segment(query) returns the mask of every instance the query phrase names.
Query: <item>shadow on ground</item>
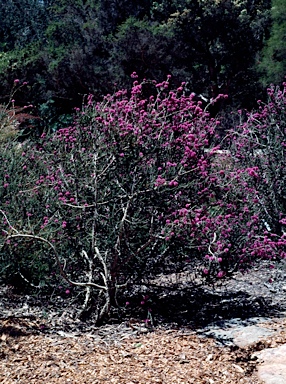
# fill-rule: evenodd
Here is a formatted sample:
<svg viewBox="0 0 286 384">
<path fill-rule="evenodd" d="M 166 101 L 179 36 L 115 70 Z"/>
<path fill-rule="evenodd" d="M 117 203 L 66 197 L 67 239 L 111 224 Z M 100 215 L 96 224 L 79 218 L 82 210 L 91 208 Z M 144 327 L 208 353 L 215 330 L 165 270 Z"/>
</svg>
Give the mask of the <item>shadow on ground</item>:
<svg viewBox="0 0 286 384">
<path fill-rule="evenodd" d="M 142 295 L 135 298 L 130 303 L 129 316 L 138 317 L 138 313 L 143 317 L 145 313 L 147 319 L 149 312 L 149 317 L 155 326 L 162 324 L 168 324 L 174 326 L 188 326 L 192 328 L 203 327 L 210 323 L 235 318 L 247 319 L 253 317 L 278 317 L 282 310 L 281 305 L 274 304 L 268 299 L 262 296 L 254 297 L 243 291 L 235 292 L 231 291 L 217 292 L 199 287 L 190 287 L 192 288 L 176 289 L 167 292 L 163 289 L 156 288 L 146 296 Z M 141 300 L 140 305 L 135 303 Z"/>
</svg>

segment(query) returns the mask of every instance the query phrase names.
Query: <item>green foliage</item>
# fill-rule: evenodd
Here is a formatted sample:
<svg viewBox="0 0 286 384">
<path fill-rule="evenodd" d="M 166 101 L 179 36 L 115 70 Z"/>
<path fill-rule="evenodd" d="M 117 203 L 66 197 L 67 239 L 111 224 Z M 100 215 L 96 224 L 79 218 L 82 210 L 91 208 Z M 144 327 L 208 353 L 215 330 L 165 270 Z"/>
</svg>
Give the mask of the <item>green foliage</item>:
<svg viewBox="0 0 286 384">
<path fill-rule="evenodd" d="M 98 19 L 100 23 L 100 26 L 104 34 L 107 35 L 116 33 L 117 28 L 122 24 L 130 17 L 140 20 L 145 18 L 149 20 L 151 16 L 150 11 L 153 3 L 149 0 L 135 0 L 131 1 L 127 0 L 98 0 Z"/>
<path fill-rule="evenodd" d="M 166 77 L 170 70 L 169 66 L 171 59 L 170 55 L 171 53 L 170 40 L 172 37 L 172 32 L 167 29 L 166 25 L 152 24 L 146 20 L 140 21 L 133 17 L 129 17 L 125 22 L 121 24 L 114 38 L 111 39 L 112 51 L 110 61 L 110 71 L 113 81 L 121 86 L 131 82 L 130 75 L 135 69 L 141 79 L 145 78 L 150 79 L 156 79 Z"/>
<path fill-rule="evenodd" d="M 130 87 L 130 74 L 135 71 L 143 78 L 159 80 L 171 72 L 173 83 L 178 87 L 182 81 L 187 81 L 189 89 L 210 98 L 222 93 L 230 94 L 229 103 L 251 107 L 251 100 L 256 100 L 258 74 L 255 65 L 255 61 L 260 51 L 269 26 L 268 10 L 270 6 L 269 0 L 183 1 L 163 2 L 143 1 L 71 1 L 58 0 L 37 2 L 30 0 L 25 0 L 25 13 L 21 13 L 21 6 L 19 2 L 8 2 L 8 8 L 0 7 L 3 17 L 3 29 L 2 50 L 0 58 L 0 80 L 3 86 L 3 94 L 8 93 L 8 86 L 15 77 L 30 83 L 30 92 L 26 94 L 22 104 L 32 103 L 38 105 L 54 100 L 58 114 L 70 114 L 73 107 L 80 106 L 83 96 L 92 92 L 98 100 L 105 94 L 114 90 L 114 82 L 121 87 Z"/>
<path fill-rule="evenodd" d="M 272 17 L 272 27 L 270 36 L 263 51 L 262 59 L 259 67 L 262 73 L 262 81 L 264 85 L 271 83 L 277 84 L 282 82 L 286 73 L 286 5 L 285 1 L 281 0 L 273 0 L 272 3 L 271 15 Z"/>
<path fill-rule="evenodd" d="M 185 68 L 185 78 L 189 80 L 193 89 L 198 89 L 198 93 L 202 92 L 211 97 L 215 97 L 220 93 L 228 94 L 232 98 L 241 104 L 241 94 L 243 93 L 245 101 L 249 103 L 254 91 L 253 84 L 257 78 L 252 68 L 255 62 L 256 54 L 262 47 L 263 38 L 268 24 L 267 11 L 268 1 L 255 4 L 249 1 L 235 2 L 231 0 L 218 2 L 209 0 L 202 2 L 193 2 L 189 4 L 188 8 L 173 15 L 168 22 L 170 26 L 174 31 L 174 41 L 178 42 L 174 45 L 173 57 L 175 62 L 173 65 L 177 68 Z M 249 94 L 247 90 L 250 79 L 252 87 Z"/>
<path fill-rule="evenodd" d="M 183 10 L 188 8 L 191 2 L 190 0 L 180 0 L 172 1 L 164 0 L 162 1 L 153 1 L 152 4 L 150 12 L 151 16 L 152 19 L 161 22 L 166 22 L 169 18 L 172 15 L 177 13 L 178 12 L 182 12 Z"/>
<path fill-rule="evenodd" d="M 42 38 L 47 22 L 47 16 L 41 4 L 38 0 L 9 0 L 0 3 L 0 18 L 1 22 L 0 27 L 0 39 L 3 51 L 7 52 L 16 48 L 21 48 L 28 44 L 37 41 Z"/>
<path fill-rule="evenodd" d="M 11 83 L 13 76 L 28 81 L 31 85 L 29 102 L 39 105 L 46 103 L 53 99 L 59 114 L 70 114 L 74 105 L 80 105 L 85 94 L 92 90 L 101 95 L 107 91 L 108 85 L 106 81 L 106 59 L 107 55 L 104 38 L 99 29 L 94 7 L 90 7 L 88 3 L 84 5 L 75 3 L 55 2 L 48 7 L 46 11 L 49 22 L 42 35 L 37 42 L 22 46 L 14 49 L 2 56 L 2 74 L 3 80 L 8 79 L 7 83 Z"/>
<path fill-rule="evenodd" d="M 158 79 L 170 72 L 175 85 L 187 80 L 189 89 L 198 93 L 203 93 L 207 98 L 215 97 L 220 93 L 228 94 L 230 102 L 243 106 L 251 107 L 251 100 L 256 100 L 256 95 L 259 91 L 258 82 L 258 73 L 255 67 L 256 58 L 263 45 L 263 40 L 269 25 L 268 9 L 270 5 L 268 1 L 254 3 L 250 1 L 236 2 L 231 0 L 220 2 L 210 0 L 202 2 L 172 2 L 171 6 L 169 2 L 153 3 L 151 11 L 157 15 L 155 20 L 147 17 L 140 21 L 134 17 L 127 19 L 120 25 L 116 34 L 111 36 L 111 43 L 113 47 L 110 62 L 110 72 L 117 83 L 125 85 L 129 74 L 134 70 L 142 77 Z"/>
<path fill-rule="evenodd" d="M 25 147 L 16 141 L 7 141 L 1 147 L 0 159 L 1 163 L 0 177 L 1 181 L 0 188 L 0 193 L 1 209 L 5 212 L 13 205 L 16 209 L 10 217 L 16 227 L 22 227 L 27 231 L 31 230 L 32 220 L 28 212 L 35 212 L 37 205 L 39 208 L 39 199 L 35 197 L 31 199 L 26 199 L 25 193 L 18 192 L 32 187 L 33 179 L 29 174 L 29 180 L 25 180 L 25 160 L 24 153 Z M 1 280 L 14 285 L 18 288 L 27 288 L 31 289 L 33 285 L 42 287 L 48 283 L 48 272 L 52 270 L 54 262 L 51 258 L 51 254 L 38 243 L 33 241 L 26 241 L 20 240 L 12 243 L 7 242 L 5 246 L 1 248 L 0 257 Z M 35 177 L 40 168 L 36 167 L 33 172 Z M 29 218 L 26 222 L 25 218 L 27 214 Z M 26 284 L 23 276 L 30 284 Z M 29 249 L 23 253 L 23 248 Z M 2 223 L 6 220 L 2 218 Z"/>
<path fill-rule="evenodd" d="M 73 115 L 69 114 L 61 114 L 58 110 L 54 100 L 50 99 L 45 103 L 41 104 L 38 109 L 41 117 L 44 123 L 45 128 L 53 132 L 70 125 L 73 121 Z"/>
<path fill-rule="evenodd" d="M 26 44 L 25 47 L 17 48 L 11 51 L 5 52 L 0 53 L 0 68 L 1 72 L 7 72 L 12 69 L 16 73 L 22 70 L 22 67 L 27 67 L 30 65 L 32 65 L 40 59 L 40 47 L 38 42 L 34 43 Z"/>
</svg>

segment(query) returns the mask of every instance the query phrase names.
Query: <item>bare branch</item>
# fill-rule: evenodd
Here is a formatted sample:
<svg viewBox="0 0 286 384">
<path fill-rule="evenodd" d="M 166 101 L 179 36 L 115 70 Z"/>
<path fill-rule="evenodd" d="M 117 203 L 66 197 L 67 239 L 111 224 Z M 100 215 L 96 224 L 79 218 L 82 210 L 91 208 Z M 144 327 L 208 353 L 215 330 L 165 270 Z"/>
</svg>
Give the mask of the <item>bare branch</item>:
<svg viewBox="0 0 286 384">
<path fill-rule="evenodd" d="M 61 275 L 69 284 L 82 287 L 86 287 L 88 286 L 93 287 L 99 289 L 105 290 L 108 289 L 104 286 L 99 285 L 95 283 L 87 282 L 82 283 L 73 281 L 68 277 L 63 268 L 61 264 L 59 256 L 56 249 L 52 243 L 48 240 L 42 237 L 35 235 L 21 233 L 17 233 L 17 234 L 7 236 L 7 240 L 15 238 L 28 238 L 32 239 L 37 240 L 46 244 L 53 250 L 60 272 Z"/>
</svg>

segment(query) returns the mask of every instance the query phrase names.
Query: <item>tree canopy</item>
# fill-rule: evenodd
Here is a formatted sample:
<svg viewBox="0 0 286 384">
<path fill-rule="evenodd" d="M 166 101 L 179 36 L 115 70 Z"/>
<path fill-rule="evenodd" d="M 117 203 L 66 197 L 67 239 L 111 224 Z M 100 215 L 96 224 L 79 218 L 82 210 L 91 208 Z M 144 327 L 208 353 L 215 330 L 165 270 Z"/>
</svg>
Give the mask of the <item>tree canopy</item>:
<svg viewBox="0 0 286 384">
<path fill-rule="evenodd" d="M 271 82 L 276 83 L 280 83 L 283 79 L 286 73 L 286 9 L 286 5 L 285 1 L 281 0 L 273 0 L 272 3 L 271 15 L 272 17 L 272 24 L 271 33 L 269 38 L 263 51 L 262 62 L 261 60 L 260 67 L 262 72 L 262 76 L 263 84 L 265 85 Z"/>
<path fill-rule="evenodd" d="M 155 2 L 150 0 L 136 1 L 77 0 L 72 2 L 64 0 L 37 1 L 33 0 L 16 0 L 0 5 L 0 14 L 2 22 L 0 29 L 0 72 L 2 87 L 2 100 L 8 93 L 15 77 L 30 83 L 29 91 L 18 100 L 23 103 L 31 102 L 40 106 L 52 102 L 54 106 L 64 112 L 81 103 L 85 94 L 93 93 L 98 100 L 105 94 L 114 90 L 115 84 L 120 87 L 131 87 L 130 74 L 135 71 L 143 78 L 159 80 L 171 73 L 174 85 L 178 85 L 183 81 L 187 81 L 190 92 L 202 93 L 207 98 L 215 97 L 220 93 L 227 93 L 232 104 L 248 106 L 257 98 L 259 73 L 256 68 L 256 60 L 263 47 L 270 25 L 269 9 L 271 5 L 270 0 L 184 0 Z"/>
</svg>

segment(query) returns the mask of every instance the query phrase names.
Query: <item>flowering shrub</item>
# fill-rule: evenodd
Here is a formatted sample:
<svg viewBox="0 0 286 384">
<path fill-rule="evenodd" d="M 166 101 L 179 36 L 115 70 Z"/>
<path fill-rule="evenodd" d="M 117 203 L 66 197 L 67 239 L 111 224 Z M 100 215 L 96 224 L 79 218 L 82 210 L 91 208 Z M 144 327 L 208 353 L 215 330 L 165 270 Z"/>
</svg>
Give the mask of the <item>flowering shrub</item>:
<svg viewBox="0 0 286 384">
<path fill-rule="evenodd" d="M 285 200 L 285 125 L 286 117 L 285 113 L 286 97 L 285 91 L 286 83 L 284 83 L 282 88 L 273 86 L 268 89 L 269 102 L 265 104 L 259 101 L 259 111 L 246 112 L 244 118 L 242 110 L 238 112 L 241 117 L 241 123 L 227 132 L 224 140 L 228 145 L 229 150 L 217 151 L 216 161 L 212 163 L 214 172 L 213 176 L 220 187 L 216 192 L 214 200 L 207 208 L 209 215 L 212 204 L 218 212 L 214 215 L 208 216 L 196 220 L 203 226 L 202 233 L 209 233 L 208 239 L 213 235 L 213 239 L 209 244 L 208 251 L 205 257 L 209 262 L 209 266 L 204 271 L 207 275 L 217 269 L 217 265 L 220 264 L 220 269 L 217 273 L 217 278 L 229 274 L 231 270 L 245 269 L 261 258 L 273 261 L 284 260 L 286 255 L 286 235 L 284 230 L 286 209 Z M 208 240 L 201 239 L 201 244 Z"/>
<path fill-rule="evenodd" d="M 266 213 L 273 208 L 261 206 L 262 193 L 257 197 L 259 174 L 265 172 L 264 166 L 254 165 L 246 156 L 248 146 L 246 127 L 253 126 L 251 119 L 230 134 L 230 151 L 221 151 L 217 142 L 216 128 L 220 122 L 211 118 L 193 98 L 184 94 L 184 84 L 175 91 L 169 91 L 169 79 L 161 83 L 149 82 L 138 83 L 134 74 L 135 80 L 131 92 L 119 91 L 113 95 L 107 95 L 101 103 L 95 103 L 89 95 L 82 110 L 78 110 L 73 125 L 59 130 L 51 136 L 43 134 L 36 144 L 25 144 L 15 169 L 5 155 L 1 186 L 2 250 L 22 256 L 22 263 L 33 264 L 38 257 L 43 261 L 42 272 L 55 270 L 54 262 L 68 285 L 85 290 L 83 309 L 85 311 L 92 301 L 98 322 L 108 315 L 112 305 L 116 305 L 118 291 L 137 280 L 157 272 L 168 262 L 179 259 L 199 264 L 203 276 L 210 280 L 224 277 L 241 268 L 247 268 L 257 256 L 264 256 L 270 248 L 273 255 L 278 247 L 284 248 L 284 237 L 274 231 L 264 236 Z M 279 235 L 279 242 L 273 237 Z"/>
<path fill-rule="evenodd" d="M 252 238 L 251 255 L 274 260 L 284 259 L 286 255 L 285 251 L 286 239 L 285 233 L 286 215 L 286 197 L 285 193 L 286 183 L 285 161 L 286 157 L 285 149 L 286 145 L 286 82 L 280 87 L 272 85 L 268 88 L 268 104 L 258 101 L 259 109 L 246 114 L 246 120 L 228 134 L 231 139 L 230 147 L 235 163 L 236 170 L 243 169 L 246 176 L 242 184 L 245 191 L 243 196 L 245 205 L 255 212 L 253 218 L 256 222 L 247 237 Z"/>
</svg>

